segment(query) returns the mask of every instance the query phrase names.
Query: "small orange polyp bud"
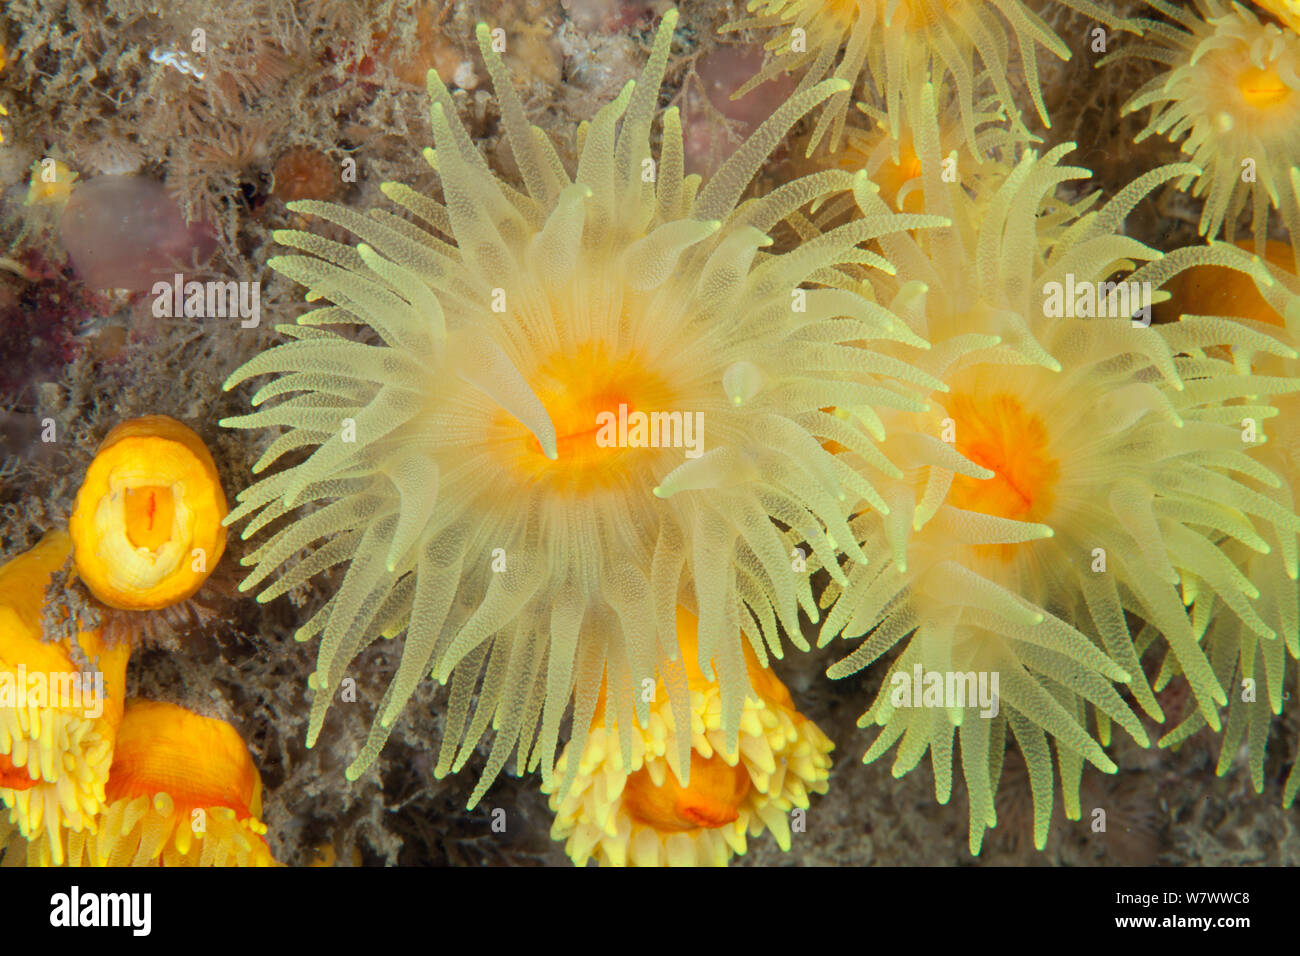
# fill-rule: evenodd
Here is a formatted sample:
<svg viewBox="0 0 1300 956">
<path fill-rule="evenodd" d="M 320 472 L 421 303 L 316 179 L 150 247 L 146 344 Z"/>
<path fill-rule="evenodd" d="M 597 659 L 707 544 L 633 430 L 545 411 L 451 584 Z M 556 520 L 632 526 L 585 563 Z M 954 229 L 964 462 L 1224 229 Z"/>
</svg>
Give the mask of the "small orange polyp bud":
<svg viewBox="0 0 1300 956">
<path fill-rule="evenodd" d="M 50 206 L 61 207 L 67 204 L 78 175 L 69 169 L 63 162 L 46 157 L 33 163 L 30 172 L 30 181 L 26 204 L 30 206 Z"/>
<path fill-rule="evenodd" d="M 121 423 L 107 435 L 88 471 L 69 523 L 77 569 L 82 581 L 101 602 L 126 611 L 164 608 L 194 595 L 214 568 L 224 551 L 226 532 L 222 522 L 228 510 L 213 459 L 200 438 L 189 428 L 167 416 L 150 416 Z"/>
</svg>

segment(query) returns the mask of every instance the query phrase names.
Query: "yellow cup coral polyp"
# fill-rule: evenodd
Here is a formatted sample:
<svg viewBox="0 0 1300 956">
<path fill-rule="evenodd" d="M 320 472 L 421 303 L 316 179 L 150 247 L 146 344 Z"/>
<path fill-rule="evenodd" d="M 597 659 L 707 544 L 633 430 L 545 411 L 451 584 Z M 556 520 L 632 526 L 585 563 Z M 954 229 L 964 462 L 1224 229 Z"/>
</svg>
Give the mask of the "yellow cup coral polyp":
<svg viewBox="0 0 1300 956">
<path fill-rule="evenodd" d="M 188 427 L 166 416 L 148 416 L 121 423 L 108 433 L 87 473 L 69 523 L 78 575 L 101 602 L 122 610 L 146 610 L 170 606 L 195 594 L 224 552 L 226 532 L 222 522 L 228 510 L 213 459 L 200 438 Z"/>
<path fill-rule="evenodd" d="M 75 649 L 70 642 L 43 642 L 40 615 L 50 577 L 68 558 L 72 542 L 62 531 L 48 533 L 35 547 L 0 567 L 0 803 L 19 835 L 30 842 L 29 859 L 62 862 L 62 830 L 94 831 L 95 817 L 104 804 L 114 737 L 122 717 L 128 647 L 104 648 L 97 631 L 79 633 Z"/>
<path fill-rule="evenodd" d="M 679 726 L 662 678 L 656 688 L 647 726 L 622 735 L 610 716 L 570 744 L 556 765 L 556 777 L 567 785 L 543 784 L 556 817 L 551 836 L 566 841 L 566 851 L 578 866 L 594 858 L 603 865 L 725 865 L 733 854 L 746 853 L 746 838 L 770 829 L 783 850 L 790 850 L 790 811 L 809 807 L 809 793 L 826 793 L 833 744 L 814 723 L 799 714 L 785 686 L 744 647 L 751 692 L 745 699 L 738 750 L 725 752 L 719 688 L 695 667 L 699 622 L 688 610 L 678 607 L 677 628 L 689 697 L 689 773 L 683 773 Z"/>
<path fill-rule="evenodd" d="M 1270 207 L 1277 209 L 1293 238 L 1300 233 L 1300 168 L 1294 162 L 1300 148 L 1300 34 L 1259 18 L 1247 5 L 1219 0 L 1201 0 L 1177 6 L 1162 0 L 1148 0 L 1148 4 L 1172 22 L 1141 20 L 1144 42 L 1120 49 L 1111 58 L 1143 57 L 1167 68 L 1144 85 L 1124 106 L 1125 113 L 1152 108 L 1151 118 L 1136 141 L 1158 133 L 1177 143 L 1200 171 L 1182 178 L 1180 187 L 1192 183 L 1191 195 L 1206 198 L 1198 226 L 1201 234 L 1213 239 L 1223 228 L 1227 240 L 1236 237 L 1239 215 L 1249 206 L 1257 253 L 1263 255 Z M 1276 14 L 1282 15 L 1281 3 L 1273 4 Z"/>
<path fill-rule="evenodd" d="M 126 708 L 107 785 L 108 802 L 96 834 L 69 834 L 67 855 L 70 865 L 127 866 L 266 866 L 274 863 L 265 840 L 266 827 L 261 821 L 261 781 L 244 742 L 234 728 L 223 721 L 201 716 L 174 704 L 133 699 Z"/>
</svg>

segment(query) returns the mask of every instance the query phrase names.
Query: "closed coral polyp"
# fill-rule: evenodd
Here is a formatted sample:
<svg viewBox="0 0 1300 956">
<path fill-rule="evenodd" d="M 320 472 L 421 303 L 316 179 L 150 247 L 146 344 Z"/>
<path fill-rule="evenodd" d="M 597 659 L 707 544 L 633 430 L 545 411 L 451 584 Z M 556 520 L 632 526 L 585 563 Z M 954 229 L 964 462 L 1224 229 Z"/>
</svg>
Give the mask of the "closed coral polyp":
<svg viewBox="0 0 1300 956">
<path fill-rule="evenodd" d="M 215 567 L 224 550 L 226 502 L 211 454 L 192 430 L 167 416 L 148 416 L 119 424 L 106 436 L 83 481 L 69 525 L 78 573 L 91 592 L 106 605 L 125 610 L 155 609 L 174 604 L 193 595 Z"/>
</svg>

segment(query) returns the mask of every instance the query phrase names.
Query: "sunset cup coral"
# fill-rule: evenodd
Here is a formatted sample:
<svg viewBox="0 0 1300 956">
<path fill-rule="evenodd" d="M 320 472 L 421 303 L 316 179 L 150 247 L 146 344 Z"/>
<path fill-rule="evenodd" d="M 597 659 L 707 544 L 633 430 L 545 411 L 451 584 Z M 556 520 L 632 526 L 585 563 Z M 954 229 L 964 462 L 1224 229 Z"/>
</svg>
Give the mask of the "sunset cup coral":
<svg viewBox="0 0 1300 956">
<path fill-rule="evenodd" d="M 169 606 L 192 596 L 206 580 L 224 552 L 226 503 L 213 459 L 200 438 L 190 428 L 166 416 L 149 416 L 120 423 L 107 434 L 90 466 L 79 492 L 69 524 L 78 575 L 97 599 L 112 607 L 125 610 L 147 610 Z"/>
<path fill-rule="evenodd" d="M 35 547 L 0 567 L 0 812 L 29 845 L 32 858 L 62 863 L 64 831 L 91 833 L 107 798 L 105 788 L 116 733 L 122 717 L 128 647 L 104 648 L 97 631 L 81 632 L 76 641 L 44 642 L 41 622 L 45 596 L 52 574 L 66 562 L 72 547 L 68 536 L 61 531 L 48 533 Z"/>
<path fill-rule="evenodd" d="M 1202 643 L 1230 700 L 1216 770 L 1221 776 L 1229 771 L 1245 746 L 1252 783 L 1257 793 L 1263 791 L 1266 751 L 1273 718 L 1281 713 L 1287 696 L 1286 681 L 1300 655 L 1300 564 L 1296 536 L 1263 524 L 1254 548 L 1235 540 L 1226 546 L 1247 579 L 1267 598 L 1260 613 L 1278 637 L 1264 640 L 1228 609 L 1215 590 L 1189 581 L 1184 586 L 1185 599 L 1193 600 L 1197 624 L 1204 632 Z M 1267 275 L 1252 275 L 1253 263 L 1245 252 L 1238 253 L 1238 268 L 1210 265 L 1193 268 L 1177 277 L 1169 307 L 1182 312 L 1234 316 L 1295 349 L 1300 339 L 1300 283 L 1292 272 L 1293 254 L 1290 244 L 1271 240 L 1266 245 Z M 1296 484 L 1300 479 L 1300 393 L 1271 395 L 1268 407 L 1242 410 L 1240 423 L 1244 449 L 1269 471 L 1252 482 L 1252 489 L 1293 511 Z M 1241 344 L 1232 350 L 1232 361 L 1243 370 L 1292 379 L 1300 378 L 1300 360 Z M 1192 711 L 1159 740 L 1162 746 L 1177 745 L 1206 724 L 1201 714 Z M 1283 804 L 1289 806 L 1300 789 L 1300 761 L 1296 761 L 1283 787 Z M 1165 667 L 1158 676 L 1157 688 L 1177 676 L 1177 667 Z M 1251 239 L 1237 242 L 1242 249 L 1254 248 Z M 1236 250 L 1220 250 L 1221 255 L 1231 255 Z"/>
<path fill-rule="evenodd" d="M 573 746 L 581 751 L 604 676 L 629 763 L 634 711 L 643 726 L 650 710 L 634 689 L 679 658 L 675 609 L 682 598 L 700 611 L 702 673 L 718 680 L 724 737 L 737 741 L 750 685 L 742 649 L 747 638 L 760 663 L 781 652 L 779 627 L 801 644 L 798 609 L 817 612 L 806 573 L 796 573 L 777 519 L 830 559 L 839 541 L 861 560 L 845 522 L 849 497 L 879 502 L 867 480 L 839 463 L 819 442 L 829 438 L 870 451 L 870 416 L 843 420 L 821 410 L 835 405 L 919 407 L 909 390 L 939 384 L 870 347 L 881 341 L 921 342 L 889 312 L 854 290 L 799 287 L 838 264 L 878 261 L 856 244 L 886 231 L 936 224 L 932 218 L 887 214 L 855 221 L 788 252 L 770 252 L 767 231 L 799 207 L 852 183 L 843 170 L 813 174 L 738 207 L 739 196 L 770 151 L 798 118 L 846 84 L 832 80 L 794 95 L 752 134 L 707 184 L 685 175 L 678 111 L 664 112 L 661 151 L 651 152 L 650 132 L 676 17 L 666 13 L 643 75 L 579 129 L 579 161 L 572 176 L 545 135 L 527 121 L 485 24 L 477 31 L 525 192 L 497 179 L 460 125 L 442 81 L 429 74 L 435 149 L 426 154 L 441 179 L 442 202 L 393 183 L 384 192 L 423 223 L 309 201 L 292 207 L 348 229 L 364 240 L 353 248 L 304 232 L 277 232 L 277 240 L 309 254 L 273 258 L 272 266 L 332 304 L 280 329 L 295 340 L 267 351 L 231 375 L 227 388 L 271 372 L 252 404 L 279 403 L 223 423 L 234 428 L 288 427 L 253 467 L 258 473 L 289 451 L 311 449 L 309 457 L 246 488 L 228 521 L 245 521 L 245 538 L 269 526 L 273 534 L 244 559 L 254 569 L 241 588 L 256 588 L 305 547 L 310 551 L 260 592 L 265 602 L 335 565 L 348 565 L 331 600 L 297 631 L 299 641 L 321 637 L 308 739 L 315 744 L 328 706 L 354 656 L 381 635 L 403 638 L 401 661 L 366 746 L 348 771 L 354 778 L 372 762 L 420 679 L 451 680 L 450 708 L 437 773 L 460 769 L 489 726 L 497 731 L 474 803 L 516 748 L 520 769 L 538 767 L 550 781 L 560 727 L 571 701 Z M 683 721 L 688 702 L 683 682 L 667 681 Z M 691 741 L 678 739 L 684 775 Z"/>
<path fill-rule="evenodd" d="M 1019 127 L 1020 112 L 1009 81 L 1013 74 L 1010 49 L 1014 40 L 1025 84 L 1040 118 L 1050 126 L 1039 80 L 1036 56 L 1040 45 L 1063 60 L 1071 57 L 1071 49 L 1023 0 L 750 0 L 746 9 L 754 15 L 723 26 L 724 31 L 755 29 L 777 33 L 766 45 L 773 55 L 763 70 L 738 91 L 737 96 L 780 73 L 800 73 L 800 91 L 830 74 L 857 87 L 860 80 L 869 76 L 876 100 L 884 105 L 891 134 L 897 139 L 920 117 L 919 89 L 928 81 L 943 89 L 952 86 L 967 141 L 974 145 L 979 78 L 991 82 L 1002 110 Z M 829 149 L 837 150 L 852 96 L 851 89 L 833 97 L 819 118 L 808 148 L 810 154 L 829 133 Z M 1104 6 L 1085 0 L 1055 0 L 1060 4 L 1114 28 L 1123 22 Z"/>
<path fill-rule="evenodd" d="M 790 850 L 790 811 L 809 808 L 809 793 L 826 793 L 832 744 L 817 726 L 798 713 L 785 686 L 746 649 L 745 656 L 752 689 L 745 702 L 738 750 L 727 751 L 721 724 L 721 703 L 717 685 L 689 663 L 685 669 L 690 702 L 688 738 L 691 742 L 689 784 L 684 786 L 676 743 L 678 724 L 662 679 L 655 686 L 648 725 L 634 729 L 630 762 L 624 763 L 616 725 L 597 721 L 582 751 L 567 750 L 556 764 L 557 775 L 574 776 L 574 783 L 562 799 L 548 786 L 556 819 L 551 836 L 566 841 L 566 851 L 579 867 L 592 858 L 604 865 L 725 865 L 733 855 L 746 853 L 746 838 L 770 829 L 783 850 Z M 693 657 L 698 622 L 685 608 L 678 608 L 678 635 L 687 662 Z"/>
<path fill-rule="evenodd" d="M 1102 749 L 1114 721 L 1145 746 L 1146 733 L 1110 682 L 1126 683 L 1137 702 L 1158 721 L 1164 717 L 1142 670 L 1126 618 L 1132 613 L 1158 630 L 1193 689 L 1199 713 L 1217 730 L 1225 695 L 1183 602 L 1188 580 L 1214 590 L 1230 614 L 1263 640 L 1278 639 L 1265 617 L 1277 595 L 1263 593 L 1240 573 L 1229 552 L 1234 538 L 1250 549 L 1262 546 L 1256 526 L 1292 534 L 1300 523 L 1293 511 L 1252 487 L 1271 473 L 1244 453 L 1238 420 L 1267 396 L 1293 391 L 1297 380 L 1251 373 L 1202 350 L 1211 343 L 1293 356 L 1291 349 L 1230 319 L 1189 315 L 1170 325 L 1150 325 L 1149 304 L 1171 277 L 1205 260 L 1261 271 L 1216 247 L 1159 254 L 1116 230 L 1143 195 L 1188 171 L 1186 165 L 1154 169 L 1095 210 L 1093 197 L 1068 204 L 1054 197 L 1058 184 L 1090 174 L 1059 163 L 1069 144 L 1042 155 L 1028 149 L 1000 183 L 986 176 L 967 184 L 943 184 L 934 123 L 919 131 L 926 212 L 951 218 L 954 227 L 882 236 L 875 245 L 898 272 L 871 278 L 879 297 L 934 346 L 923 355 L 901 357 L 947 384 L 926 413 L 882 413 L 887 438 L 880 449 L 902 471 L 897 481 L 878 486 L 891 511 L 864 508 L 853 526 L 870 565 L 847 567 L 848 588 L 832 582 L 822 600 L 833 604 L 821 637 L 868 635 L 831 675 L 850 674 L 906 642 L 864 722 L 883 728 L 865 756 L 872 761 L 898 743 L 894 774 L 908 772 L 930 752 L 940 801 L 949 794 L 954 733 L 958 733 L 971 806 L 971 850 L 978 853 L 984 827 L 995 825 L 993 800 L 1008 728 L 1021 746 L 1034 792 L 1036 844 L 1043 847 L 1050 823 L 1053 776 L 1048 737 L 1056 748 L 1067 816 L 1079 819 L 1078 785 L 1084 759 L 1108 773 L 1116 769 Z M 922 673 L 998 676 L 1000 707 L 972 707 L 969 697 L 920 706 L 892 694 L 919 668 Z M 856 196 L 868 215 L 876 213 L 880 197 L 861 189 Z"/>
<path fill-rule="evenodd" d="M 1151 107 L 1151 116 L 1137 141 L 1157 133 L 1181 144 L 1181 149 L 1198 169 L 1180 179 L 1180 188 L 1192 184 L 1192 195 L 1205 198 L 1199 225 L 1201 234 L 1214 239 L 1223 228 L 1229 241 L 1235 237 L 1239 214 L 1250 204 L 1257 252 L 1263 254 L 1270 207 L 1277 209 L 1293 237 L 1300 235 L 1300 34 L 1260 19 L 1243 4 L 1217 0 L 1195 0 L 1194 4 L 1178 5 L 1159 0 L 1148 0 L 1149 5 L 1173 22 L 1138 20 L 1145 37 L 1118 50 L 1107 61 L 1130 57 L 1150 59 L 1168 67 L 1133 95 L 1124 108 L 1127 113 Z"/>
<path fill-rule="evenodd" d="M 262 782 L 242 738 L 226 721 L 204 717 L 173 704 L 134 699 L 126 705 L 106 789 L 107 803 L 95 832 L 67 834 L 67 861 L 72 866 L 267 866 L 275 864 L 265 840 L 266 826 L 260 821 Z"/>
<path fill-rule="evenodd" d="M 878 189 L 880 197 L 890 209 L 913 214 L 923 209 L 921 164 L 912 128 L 906 125 L 895 137 L 882 110 L 860 101 L 843 130 L 843 148 L 833 153 L 823 151 L 797 157 L 792 165 L 799 170 L 839 169 L 852 173 L 865 172 Z M 940 150 L 953 176 L 959 168 L 969 177 L 988 165 L 995 165 L 1014 157 L 1020 146 L 1036 139 L 1008 126 L 992 98 L 986 97 L 975 105 L 974 124 L 976 140 L 968 143 L 954 94 L 949 94 L 938 111 Z M 817 223 L 824 223 L 848 213 L 859 214 L 851 194 L 847 192 L 815 206 Z M 811 237 L 823 230 L 817 225 L 804 222 L 798 213 L 786 219 L 802 236 Z"/>
</svg>

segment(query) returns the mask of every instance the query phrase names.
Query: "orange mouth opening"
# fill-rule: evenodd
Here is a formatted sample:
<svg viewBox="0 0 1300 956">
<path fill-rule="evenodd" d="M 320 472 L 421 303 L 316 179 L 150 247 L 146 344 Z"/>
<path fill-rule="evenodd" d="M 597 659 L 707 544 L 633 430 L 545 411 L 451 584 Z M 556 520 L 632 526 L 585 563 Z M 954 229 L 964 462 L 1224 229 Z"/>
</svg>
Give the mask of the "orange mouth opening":
<svg viewBox="0 0 1300 956">
<path fill-rule="evenodd" d="M 1285 84 L 1277 72 L 1270 69 L 1249 68 L 1242 73 L 1238 80 L 1238 88 L 1246 104 L 1253 108 L 1261 110 L 1273 109 L 1286 104 L 1295 91 Z"/>
<path fill-rule="evenodd" d="M 508 455 L 515 472 L 531 482 L 544 482 L 555 489 L 577 494 L 617 485 L 629 479 L 657 448 L 620 447 L 603 440 L 612 432 L 602 425 L 602 416 L 618 417 L 622 405 L 628 413 L 673 408 L 671 393 L 662 378 L 647 368 L 643 356 L 633 353 L 614 358 L 602 344 L 590 344 L 551 356 L 528 379 L 531 386 L 549 414 L 557 436 L 557 459 L 547 459 L 538 440 L 503 411 L 494 424 L 494 431 Z"/>
<path fill-rule="evenodd" d="M 0 754 L 0 788 L 19 790 L 26 790 L 36 785 L 39 781 L 32 779 L 26 768 L 16 768 L 9 755 Z"/>
<path fill-rule="evenodd" d="M 731 767 L 718 754 L 706 759 L 693 750 L 691 757 L 690 786 L 684 789 L 669 770 L 662 787 L 655 787 L 648 771 L 643 769 L 630 776 L 624 787 L 624 805 L 633 820 L 662 832 L 681 832 L 699 829 L 712 829 L 724 826 L 738 819 L 740 806 L 749 792 L 751 785 L 748 772 L 742 761 Z"/>
<path fill-rule="evenodd" d="M 955 448 L 970 460 L 995 473 L 994 477 L 986 480 L 959 475 L 954 478 L 949 499 L 954 507 L 1019 521 L 1040 522 L 1050 513 L 1060 469 L 1058 461 L 1049 454 L 1050 436 L 1042 419 L 1026 409 L 1014 395 L 1002 393 L 990 396 L 954 395 L 947 409 L 955 424 Z M 1014 552 L 1014 545 L 995 546 L 1006 559 Z"/>
<path fill-rule="evenodd" d="M 126 536 L 132 545 L 156 551 L 171 538 L 174 518 L 175 504 L 171 488 L 159 486 L 147 486 L 125 490 L 124 504 Z"/>
</svg>

